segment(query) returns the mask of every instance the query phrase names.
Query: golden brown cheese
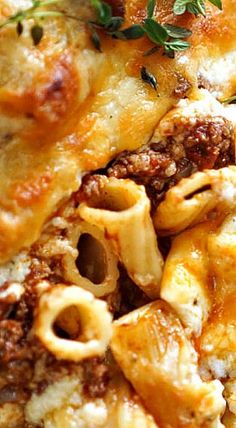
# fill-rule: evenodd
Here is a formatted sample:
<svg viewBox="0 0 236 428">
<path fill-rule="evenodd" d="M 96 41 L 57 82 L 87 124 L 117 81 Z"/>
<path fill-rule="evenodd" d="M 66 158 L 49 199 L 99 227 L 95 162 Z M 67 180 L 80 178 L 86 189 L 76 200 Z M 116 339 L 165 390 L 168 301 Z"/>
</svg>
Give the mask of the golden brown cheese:
<svg viewBox="0 0 236 428">
<path fill-rule="evenodd" d="M 102 38 L 103 53 L 96 52 L 91 42 L 86 26 L 73 20 L 62 18 L 44 20 L 45 36 L 39 46 L 34 47 L 29 33 L 31 22 L 27 22 L 23 36 L 17 37 L 14 26 L 3 28 L 0 33 L 0 143 L 1 147 L 0 166 L 0 263 L 9 260 L 20 248 L 31 245 L 38 237 L 45 221 L 56 210 L 60 203 L 79 187 L 81 173 L 104 166 L 115 154 L 125 149 L 134 149 L 149 140 L 158 121 L 177 101 L 174 92 L 179 76 L 183 76 L 196 89 L 199 67 L 206 60 L 216 61 L 228 53 L 235 52 L 236 38 L 236 25 L 234 0 L 225 0 L 223 13 L 209 5 L 206 18 L 187 15 L 175 19 L 171 11 L 173 0 L 161 3 L 156 11 L 157 17 L 163 22 L 170 22 L 192 28 L 194 34 L 190 39 L 193 47 L 188 51 L 177 54 L 174 60 L 165 57 L 159 52 L 149 57 L 143 57 L 143 53 L 153 45 L 147 39 L 125 42 Z M 92 12 L 86 1 L 63 0 L 58 7 L 87 21 Z M 145 16 L 146 2 L 130 0 L 125 3 L 127 23 L 141 21 Z M 29 7 L 29 0 L 4 0 L 0 7 L 0 16 L 2 20 L 20 8 Z M 156 76 L 158 83 L 158 94 L 140 79 L 140 66 L 145 66 Z M 226 76 L 225 95 L 236 89 L 235 76 Z"/>
<path fill-rule="evenodd" d="M 209 319 L 203 329 L 203 333 L 199 341 L 199 349 L 201 358 L 204 366 L 210 370 L 212 376 L 225 379 L 228 377 L 235 379 L 236 324 L 236 306 L 235 283 L 236 279 L 235 270 L 235 255 L 236 257 L 235 242 L 236 237 L 235 228 L 235 212 L 226 218 L 217 232 L 211 234 L 208 239 L 208 248 L 209 260 L 211 272 L 214 276 L 214 295 L 212 300 L 213 306 Z M 221 256 L 216 257 L 217 253 Z"/>
</svg>

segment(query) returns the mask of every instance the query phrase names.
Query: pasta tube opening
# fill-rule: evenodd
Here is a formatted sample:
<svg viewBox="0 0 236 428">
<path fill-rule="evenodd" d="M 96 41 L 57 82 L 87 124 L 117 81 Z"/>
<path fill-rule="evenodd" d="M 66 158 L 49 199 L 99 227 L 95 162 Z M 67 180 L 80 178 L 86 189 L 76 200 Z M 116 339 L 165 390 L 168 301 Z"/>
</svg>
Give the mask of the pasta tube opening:
<svg viewBox="0 0 236 428">
<path fill-rule="evenodd" d="M 36 314 L 34 326 L 34 331 L 36 335 L 50 352 L 51 352 L 59 359 L 66 359 L 77 362 L 87 358 L 102 355 L 105 351 L 108 345 L 111 335 L 111 316 L 108 310 L 105 302 L 94 298 L 91 293 L 76 286 L 64 286 L 59 284 L 41 296 Z M 55 326 L 58 322 L 68 333 L 79 335 L 75 340 L 63 338 L 56 335 Z"/>
<path fill-rule="evenodd" d="M 82 341 L 81 339 L 81 335 L 80 314 L 78 309 L 75 305 L 71 305 L 60 312 L 58 316 L 56 319 L 53 324 L 53 330 L 55 333 L 57 337 L 65 338 L 66 339 L 78 340 Z"/>
<path fill-rule="evenodd" d="M 77 221 L 72 223 L 68 231 L 68 238 L 75 251 L 64 255 L 62 261 L 63 271 L 63 275 L 66 280 L 72 283 L 82 287 L 91 292 L 97 297 L 101 297 L 113 292 L 115 290 L 119 273 L 117 266 L 118 262 L 117 258 L 114 253 L 111 243 L 105 238 L 105 234 L 97 227 L 79 219 Z"/>
<path fill-rule="evenodd" d="M 90 234 L 84 232 L 80 237 L 78 242 L 77 247 L 79 254 L 76 260 L 76 265 L 81 275 L 96 284 L 100 284 L 104 281 L 107 274 L 107 269 L 106 256 L 105 251 L 101 243 L 94 237 Z"/>
<path fill-rule="evenodd" d="M 130 191 L 129 187 L 125 186 L 119 185 L 119 181 L 114 179 L 105 179 L 102 186 L 100 187 L 100 191 L 98 195 L 93 195 L 93 197 L 87 201 L 89 207 L 119 213 L 127 210 L 132 208 L 137 202 L 137 193 Z M 125 181 L 121 180 L 120 184 Z"/>
</svg>

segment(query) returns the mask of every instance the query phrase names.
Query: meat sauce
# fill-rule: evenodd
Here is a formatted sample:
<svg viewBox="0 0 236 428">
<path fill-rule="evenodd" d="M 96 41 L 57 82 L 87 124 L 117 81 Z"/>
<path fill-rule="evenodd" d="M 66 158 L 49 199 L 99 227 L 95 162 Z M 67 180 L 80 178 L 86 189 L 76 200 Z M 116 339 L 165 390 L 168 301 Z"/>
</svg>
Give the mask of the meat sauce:
<svg viewBox="0 0 236 428">
<path fill-rule="evenodd" d="M 183 178 L 191 175 L 192 173 L 206 169 L 215 169 L 224 167 L 235 163 L 234 144 L 234 132 L 231 123 L 227 120 L 221 117 L 209 118 L 198 118 L 181 129 L 175 134 L 157 142 L 153 141 L 135 151 L 124 151 L 118 157 L 114 159 L 103 173 L 109 177 L 124 178 L 128 178 L 133 180 L 138 184 L 144 185 L 152 204 L 154 210 L 164 198 L 166 192 Z M 101 175 L 97 174 L 84 176 L 83 183 L 79 193 L 79 199 L 87 200 L 99 192 L 99 185 L 101 185 Z"/>
</svg>

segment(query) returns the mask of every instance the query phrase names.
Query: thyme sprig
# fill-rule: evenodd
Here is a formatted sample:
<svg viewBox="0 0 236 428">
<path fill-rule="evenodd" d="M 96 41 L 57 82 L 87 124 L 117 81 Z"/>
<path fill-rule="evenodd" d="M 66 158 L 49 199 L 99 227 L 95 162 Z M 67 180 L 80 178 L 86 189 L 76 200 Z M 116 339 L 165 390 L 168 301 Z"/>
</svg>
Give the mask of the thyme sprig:
<svg viewBox="0 0 236 428">
<path fill-rule="evenodd" d="M 189 37 L 192 34 L 190 30 L 182 27 L 173 26 L 169 24 L 162 25 L 156 21 L 153 15 L 156 3 L 156 0 L 148 0 L 147 7 L 147 17 L 142 24 L 134 24 L 126 28 L 122 29 L 123 22 L 123 18 L 118 16 L 114 17 L 112 15 L 112 9 L 108 4 L 100 0 L 91 0 L 92 5 L 95 9 L 97 18 L 95 22 L 90 23 L 92 30 L 92 40 L 97 50 L 101 50 L 101 42 L 98 33 L 95 29 L 102 29 L 107 34 L 113 38 L 123 40 L 128 40 L 139 39 L 145 35 L 158 47 L 162 47 L 166 55 L 173 58 L 176 51 L 182 51 L 187 49 L 191 46 L 187 41 L 182 39 Z M 149 50 L 148 53 L 153 52 Z"/>
<path fill-rule="evenodd" d="M 183 51 L 189 48 L 190 44 L 184 39 L 188 38 L 192 33 L 188 29 L 168 24 L 163 25 L 157 22 L 154 16 L 156 4 L 156 0 L 147 0 L 147 17 L 142 24 L 135 24 L 123 29 L 124 18 L 120 16 L 113 16 L 111 6 L 103 0 L 89 0 L 95 11 L 97 20 L 86 22 L 91 33 L 91 39 L 96 49 L 102 51 L 101 47 L 100 30 L 109 36 L 116 39 L 125 40 L 132 40 L 141 38 L 144 36 L 148 37 L 155 45 L 144 54 L 144 56 L 152 54 L 161 48 L 164 50 L 164 54 L 173 59 L 176 51 Z M 35 22 L 31 29 L 31 35 L 35 46 L 39 44 L 44 34 L 43 28 L 38 20 L 49 17 L 59 17 L 63 16 L 68 19 L 73 19 L 81 22 L 80 17 L 67 15 L 64 11 L 60 11 L 44 9 L 44 7 L 55 4 L 62 0 L 32 0 L 32 6 L 24 10 L 20 10 L 5 20 L 0 26 L 0 30 L 10 24 L 16 24 L 16 30 L 18 35 L 22 34 L 24 30 L 24 21 L 33 18 Z M 175 0 L 173 10 L 176 15 L 181 15 L 187 11 L 196 15 L 201 14 L 205 16 L 205 0 Z M 213 4 L 220 9 L 222 9 L 222 0 L 208 0 Z"/>
<path fill-rule="evenodd" d="M 173 10 L 176 15 L 181 15 L 185 13 L 186 11 L 193 14 L 197 16 L 200 14 L 204 16 L 205 18 L 206 14 L 206 10 L 205 1 L 203 0 L 175 0 L 174 7 L 173 5 Z M 220 0 L 210 0 L 208 1 L 217 7 L 221 10 L 222 10 L 222 1 Z"/>
<path fill-rule="evenodd" d="M 16 24 L 16 30 L 19 36 L 23 33 L 24 27 L 24 21 L 31 19 L 34 19 L 35 23 L 31 28 L 31 34 L 34 44 L 37 45 L 39 44 L 44 34 L 43 27 L 38 23 L 39 19 L 50 17 L 54 17 L 63 16 L 63 12 L 50 10 L 41 10 L 41 8 L 57 3 L 61 0 L 32 0 L 32 6 L 27 9 L 18 11 L 5 20 L 1 25 L 0 23 L 0 29 L 1 29 L 11 24 Z"/>
</svg>

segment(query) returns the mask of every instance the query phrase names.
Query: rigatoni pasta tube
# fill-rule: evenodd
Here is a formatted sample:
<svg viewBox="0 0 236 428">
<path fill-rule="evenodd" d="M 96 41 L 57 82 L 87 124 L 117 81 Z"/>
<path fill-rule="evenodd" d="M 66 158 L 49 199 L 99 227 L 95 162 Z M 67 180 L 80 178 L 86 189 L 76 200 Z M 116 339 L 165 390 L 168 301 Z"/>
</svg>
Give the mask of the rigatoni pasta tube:
<svg viewBox="0 0 236 428">
<path fill-rule="evenodd" d="M 219 381 L 203 382 L 198 374 L 197 355 L 178 318 L 168 304 L 162 301 L 157 301 L 140 308 L 123 317 L 114 323 L 113 334 L 111 346 L 114 356 L 127 378 L 132 384 L 142 399 L 147 408 L 155 418 L 161 427 L 202 427 L 206 428 L 221 427 L 220 418 L 225 408 L 225 404 L 222 395 L 223 387 Z"/>
<path fill-rule="evenodd" d="M 70 243 L 75 250 L 75 253 L 67 252 L 62 258 L 63 274 L 64 278 L 72 283 L 80 286 L 93 293 L 95 297 L 101 297 L 110 293 L 115 290 L 119 274 L 117 266 L 118 261 L 112 249 L 111 243 L 106 239 L 102 230 L 95 226 L 78 219 L 72 222 L 68 227 L 67 237 Z M 81 255 L 82 259 L 83 269 L 88 271 L 90 278 L 81 275 L 76 262 Z M 85 240 L 84 248 L 78 248 L 78 244 L 83 236 Z"/>
<path fill-rule="evenodd" d="M 189 226 L 197 223 L 203 220 L 206 215 L 213 209 L 223 213 L 227 210 L 232 210 L 236 205 L 236 166 L 229 167 L 216 170 L 206 170 L 203 172 L 197 172 L 190 177 L 182 180 L 167 192 L 165 199 L 159 206 L 153 218 L 154 225 L 159 234 L 166 235 L 171 235 L 179 232 L 185 229 Z"/>
<path fill-rule="evenodd" d="M 77 286 L 66 286 L 59 284 L 54 286 L 51 290 L 44 292 L 40 298 L 35 318 L 34 327 L 34 332 L 48 350 L 54 354 L 57 359 L 65 359 L 78 362 L 86 358 L 102 355 L 106 351 L 111 335 L 111 316 L 108 310 L 105 302 L 94 298 L 93 294 Z M 75 317 L 74 307 L 78 310 L 79 318 L 79 326 L 78 337 L 74 340 L 61 338 L 56 335 L 54 329 L 57 319 L 68 308 L 67 317 Z M 69 326 L 74 324 L 72 319 L 71 323 L 66 324 Z"/>
<path fill-rule="evenodd" d="M 104 183 L 97 200 L 89 201 L 80 205 L 78 209 L 81 217 L 89 223 L 96 225 L 104 230 L 107 237 L 112 240 L 114 248 L 120 259 L 124 263 L 129 275 L 140 288 L 151 298 L 156 298 L 159 294 L 159 286 L 162 273 L 163 260 L 158 249 L 156 237 L 153 225 L 150 216 L 150 201 L 146 195 L 144 187 L 140 186 L 129 180 L 120 180 L 113 178 L 104 178 Z"/>
<path fill-rule="evenodd" d="M 183 179 L 175 186 L 168 191 L 165 199 L 159 206 L 153 218 L 155 228 L 161 235 L 173 235 L 185 229 L 189 226 L 195 223 L 208 212 L 216 206 L 216 198 L 210 187 L 210 180 L 207 174 L 199 172 L 189 178 Z"/>
</svg>

